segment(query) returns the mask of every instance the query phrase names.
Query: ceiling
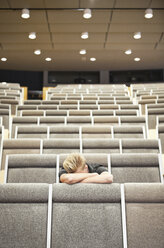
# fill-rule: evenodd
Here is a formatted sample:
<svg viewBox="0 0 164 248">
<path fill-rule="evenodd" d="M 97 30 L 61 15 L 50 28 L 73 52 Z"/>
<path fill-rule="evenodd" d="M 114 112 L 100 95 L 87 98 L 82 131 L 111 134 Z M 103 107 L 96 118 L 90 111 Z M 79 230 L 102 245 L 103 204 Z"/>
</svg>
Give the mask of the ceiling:
<svg viewBox="0 0 164 248">
<path fill-rule="evenodd" d="M 6 57 L 8 61 L 4 62 L 0 61 L 0 69 L 31 70 L 70 70 L 74 71 L 79 70 L 122 70 L 145 69 L 164 69 L 164 0 L 66 0 L 0 0 L 0 57 Z M 30 8 L 31 17 L 28 19 L 21 19 L 21 8 Z M 83 19 L 83 8 L 92 8 L 92 19 Z M 144 18 L 144 11 L 148 8 L 153 8 L 154 16 L 151 20 Z M 81 32 L 89 31 L 89 37 L 86 41 L 81 39 Z M 138 31 L 142 32 L 142 38 L 138 40 L 133 39 L 133 34 Z M 37 36 L 36 40 L 30 40 L 28 37 L 29 32 L 36 32 Z M 87 49 L 87 55 L 79 55 L 80 49 Z M 38 56 L 33 53 L 35 49 L 41 49 L 42 53 Z M 123 52 L 128 49 L 132 49 L 132 55 L 127 55 Z M 49 62 L 45 61 L 45 57 L 51 57 L 53 61 Z M 90 57 L 96 57 L 96 62 L 90 62 Z M 142 59 L 138 62 L 134 61 L 135 56 Z"/>
</svg>

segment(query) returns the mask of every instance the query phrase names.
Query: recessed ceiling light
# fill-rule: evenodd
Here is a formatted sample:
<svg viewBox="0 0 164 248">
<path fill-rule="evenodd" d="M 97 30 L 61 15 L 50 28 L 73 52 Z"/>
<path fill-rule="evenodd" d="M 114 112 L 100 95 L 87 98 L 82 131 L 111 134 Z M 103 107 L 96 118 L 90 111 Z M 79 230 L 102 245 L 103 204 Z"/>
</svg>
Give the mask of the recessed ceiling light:
<svg viewBox="0 0 164 248">
<path fill-rule="evenodd" d="M 129 55 L 132 54 L 132 50 L 130 49 L 129 49 L 125 51 L 125 54 Z"/>
<path fill-rule="evenodd" d="M 39 55 L 41 54 L 41 50 L 39 49 L 38 49 L 34 51 L 34 54 Z"/>
<path fill-rule="evenodd" d="M 30 32 L 29 35 L 29 39 L 36 39 L 36 32 Z"/>
<path fill-rule="evenodd" d="M 1 61 L 5 62 L 6 60 L 7 62 L 7 58 L 3 57 L 2 59 L 1 57 Z"/>
<path fill-rule="evenodd" d="M 83 39 L 87 39 L 89 37 L 88 32 L 83 32 L 81 35 L 82 40 Z"/>
<path fill-rule="evenodd" d="M 92 57 L 91 59 L 90 57 L 90 61 L 96 61 L 96 58 Z"/>
<path fill-rule="evenodd" d="M 22 9 L 22 12 L 21 17 L 25 19 L 31 18 L 30 17 L 30 13 L 29 9 Z"/>
<path fill-rule="evenodd" d="M 2 84 L 7 84 L 7 82 L 2 82 Z"/>
<path fill-rule="evenodd" d="M 81 49 L 83 50 L 80 50 L 80 54 L 83 54 L 81 55 L 86 54 L 86 50 L 85 49 Z"/>
<path fill-rule="evenodd" d="M 133 37 L 135 38 L 133 39 L 140 39 L 141 37 L 141 32 L 135 32 Z"/>
<path fill-rule="evenodd" d="M 49 61 L 53 60 L 49 57 L 45 58 L 45 60 L 49 62 Z"/>
<path fill-rule="evenodd" d="M 85 9 L 83 15 L 84 18 L 87 19 L 91 18 L 92 16 L 91 9 Z"/>
<path fill-rule="evenodd" d="M 151 9 L 146 9 L 145 12 L 145 18 L 149 19 L 153 17 L 153 10 Z"/>
<path fill-rule="evenodd" d="M 136 57 L 135 59 L 134 57 L 134 61 L 138 62 L 139 60 L 140 62 L 140 58 Z"/>
</svg>

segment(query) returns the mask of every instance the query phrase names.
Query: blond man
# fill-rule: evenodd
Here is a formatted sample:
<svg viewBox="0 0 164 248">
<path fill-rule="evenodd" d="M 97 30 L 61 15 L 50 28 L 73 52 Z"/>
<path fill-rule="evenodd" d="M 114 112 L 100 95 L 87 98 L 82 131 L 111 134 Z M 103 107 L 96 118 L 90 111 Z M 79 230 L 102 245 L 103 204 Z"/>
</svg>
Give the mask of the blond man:
<svg viewBox="0 0 164 248">
<path fill-rule="evenodd" d="M 112 175 L 108 172 L 107 168 L 101 165 L 97 164 L 87 164 L 85 159 L 84 156 L 78 153 L 72 153 L 65 159 L 62 170 L 59 172 L 60 182 L 69 184 L 80 183 L 112 183 L 113 181 L 113 175 Z"/>
</svg>

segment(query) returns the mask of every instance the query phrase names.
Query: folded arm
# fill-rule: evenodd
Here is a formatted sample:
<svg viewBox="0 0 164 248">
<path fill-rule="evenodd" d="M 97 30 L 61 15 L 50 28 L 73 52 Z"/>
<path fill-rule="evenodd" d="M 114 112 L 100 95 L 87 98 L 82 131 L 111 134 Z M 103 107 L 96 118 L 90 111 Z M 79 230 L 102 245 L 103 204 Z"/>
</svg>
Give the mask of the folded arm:
<svg viewBox="0 0 164 248">
<path fill-rule="evenodd" d="M 103 184 L 103 183 L 105 184 L 114 182 L 113 181 L 113 175 L 108 172 L 104 172 L 99 175 L 98 174 L 92 177 L 89 177 L 82 180 L 81 183 L 99 183 Z"/>
<path fill-rule="evenodd" d="M 60 177 L 60 181 L 63 183 L 72 184 L 76 183 L 81 182 L 86 179 L 89 178 L 94 177 L 98 175 L 97 173 L 69 173 L 67 174 L 62 174 Z"/>
</svg>

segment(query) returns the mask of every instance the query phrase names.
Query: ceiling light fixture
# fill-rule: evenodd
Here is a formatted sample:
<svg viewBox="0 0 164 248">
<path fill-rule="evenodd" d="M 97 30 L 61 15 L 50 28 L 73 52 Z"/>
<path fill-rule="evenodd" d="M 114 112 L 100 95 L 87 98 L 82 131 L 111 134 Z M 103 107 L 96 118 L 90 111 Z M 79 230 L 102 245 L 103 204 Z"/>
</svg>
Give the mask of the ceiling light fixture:
<svg viewBox="0 0 164 248">
<path fill-rule="evenodd" d="M 39 55 L 41 54 L 41 50 L 39 49 L 38 49 L 34 51 L 34 54 Z"/>
<path fill-rule="evenodd" d="M 80 50 L 80 54 L 82 55 L 86 54 L 86 50 L 85 49 L 81 49 L 83 50 Z"/>
<path fill-rule="evenodd" d="M 0 59 L 2 60 L 0 61 L 6 62 L 7 60 L 8 59 L 4 57 Z"/>
<path fill-rule="evenodd" d="M 92 57 L 91 59 L 90 57 L 90 61 L 96 61 L 96 58 Z"/>
<path fill-rule="evenodd" d="M 83 39 L 87 39 L 89 37 L 88 32 L 83 32 L 81 35 L 82 40 Z"/>
<path fill-rule="evenodd" d="M 22 12 L 21 17 L 25 19 L 31 18 L 30 17 L 30 13 L 29 9 L 22 9 Z"/>
<path fill-rule="evenodd" d="M 129 49 L 125 51 L 125 54 L 129 55 L 132 54 L 132 50 L 130 49 Z"/>
<path fill-rule="evenodd" d="M 134 57 L 134 61 L 138 62 L 139 60 L 140 62 L 140 58 L 136 57 L 135 59 Z"/>
<path fill-rule="evenodd" d="M 145 12 L 145 18 L 149 19 L 153 17 L 153 10 L 151 9 L 146 9 Z"/>
<path fill-rule="evenodd" d="M 45 60 L 49 62 L 50 61 L 51 61 L 53 60 L 49 57 L 45 58 Z"/>
<path fill-rule="evenodd" d="M 29 35 L 29 39 L 36 39 L 36 32 L 30 32 Z"/>
<path fill-rule="evenodd" d="M 92 16 L 91 9 L 85 9 L 83 15 L 84 18 L 87 19 L 91 18 Z"/>
<path fill-rule="evenodd" d="M 135 32 L 133 37 L 135 38 L 133 39 L 140 39 L 141 37 L 141 32 Z"/>
</svg>

